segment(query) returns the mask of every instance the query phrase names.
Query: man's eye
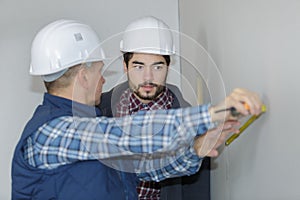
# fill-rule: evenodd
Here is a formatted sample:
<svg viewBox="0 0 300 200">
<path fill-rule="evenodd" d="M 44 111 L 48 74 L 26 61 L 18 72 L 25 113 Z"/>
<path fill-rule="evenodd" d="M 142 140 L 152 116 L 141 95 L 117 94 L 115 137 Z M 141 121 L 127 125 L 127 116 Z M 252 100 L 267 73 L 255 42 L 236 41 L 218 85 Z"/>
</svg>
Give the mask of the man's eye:
<svg viewBox="0 0 300 200">
<path fill-rule="evenodd" d="M 159 70 L 163 69 L 163 66 L 157 65 L 158 66 L 154 66 L 154 68 L 155 70 Z"/>
<path fill-rule="evenodd" d="M 139 65 L 134 66 L 134 69 L 139 69 L 137 70 L 143 69 L 143 66 Z"/>
</svg>

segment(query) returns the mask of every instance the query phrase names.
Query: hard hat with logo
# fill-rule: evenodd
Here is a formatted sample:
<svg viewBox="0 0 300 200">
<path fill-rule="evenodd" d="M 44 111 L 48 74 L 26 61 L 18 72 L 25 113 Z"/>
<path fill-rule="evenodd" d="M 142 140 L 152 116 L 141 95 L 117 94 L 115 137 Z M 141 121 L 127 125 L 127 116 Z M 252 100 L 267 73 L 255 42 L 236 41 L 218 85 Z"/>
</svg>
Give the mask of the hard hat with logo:
<svg viewBox="0 0 300 200">
<path fill-rule="evenodd" d="M 66 72 L 68 68 L 83 63 L 87 63 L 105 60 L 104 50 L 100 46 L 100 41 L 94 30 L 89 26 L 73 20 L 58 20 L 49 24 L 39 31 L 33 41 L 31 49 L 31 56 L 30 75 L 41 75 L 46 82 L 50 82 L 56 80 Z"/>
<path fill-rule="evenodd" d="M 152 16 L 148 16 L 136 20 L 130 23 L 127 27 L 123 35 L 123 37 L 120 43 L 120 50 L 123 52 L 149 53 L 153 54 L 166 55 L 170 55 L 175 54 L 175 47 L 173 43 L 173 38 L 172 33 L 168 25 L 161 20 L 156 18 Z"/>
</svg>

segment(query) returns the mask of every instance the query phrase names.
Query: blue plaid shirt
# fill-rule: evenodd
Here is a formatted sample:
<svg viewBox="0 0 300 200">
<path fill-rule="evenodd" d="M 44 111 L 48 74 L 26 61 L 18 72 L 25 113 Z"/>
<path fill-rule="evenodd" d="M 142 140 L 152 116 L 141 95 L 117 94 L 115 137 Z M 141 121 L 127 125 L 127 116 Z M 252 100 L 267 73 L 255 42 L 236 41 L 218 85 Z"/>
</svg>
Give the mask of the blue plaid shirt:
<svg viewBox="0 0 300 200">
<path fill-rule="evenodd" d="M 197 172 L 201 163 L 201 159 L 194 153 L 193 143 L 194 137 L 204 133 L 213 126 L 208 110 L 208 105 L 174 110 L 140 111 L 133 115 L 120 118 L 111 118 L 101 117 L 91 118 L 85 117 L 65 116 L 57 118 L 43 125 L 33 134 L 27 139 L 27 143 L 24 149 L 24 156 L 30 165 L 43 169 L 51 169 L 78 161 L 86 160 L 105 159 L 125 156 L 132 157 L 135 170 L 139 175 L 142 180 L 152 180 L 159 181 L 169 177 L 187 175 Z M 147 173 L 140 171 L 140 166 L 145 166 Z"/>
</svg>

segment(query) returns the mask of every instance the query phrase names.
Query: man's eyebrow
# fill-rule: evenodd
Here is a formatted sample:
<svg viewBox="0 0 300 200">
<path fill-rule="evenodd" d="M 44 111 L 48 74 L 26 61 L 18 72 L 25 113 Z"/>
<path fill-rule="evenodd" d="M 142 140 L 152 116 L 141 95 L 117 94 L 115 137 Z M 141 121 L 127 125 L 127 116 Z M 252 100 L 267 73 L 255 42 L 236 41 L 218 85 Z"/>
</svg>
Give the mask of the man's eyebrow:
<svg viewBox="0 0 300 200">
<path fill-rule="evenodd" d="M 155 62 L 150 65 L 161 65 L 161 64 L 165 65 L 166 63 L 162 61 L 157 61 L 159 62 Z M 145 63 L 138 61 L 133 61 L 132 64 L 146 65 L 145 64 Z"/>
<path fill-rule="evenodd" d="M 159 62 L 155 62 L 151 65 L 155 65 L 166 64 L 166 63 L 162 61 L 157 61 Z"/>
<path fill-rule="evenodd" d="M 144 63 L 142 62 L 136 61 L 131 62 L 134 64 L 144 65 Z"/>
</svg>

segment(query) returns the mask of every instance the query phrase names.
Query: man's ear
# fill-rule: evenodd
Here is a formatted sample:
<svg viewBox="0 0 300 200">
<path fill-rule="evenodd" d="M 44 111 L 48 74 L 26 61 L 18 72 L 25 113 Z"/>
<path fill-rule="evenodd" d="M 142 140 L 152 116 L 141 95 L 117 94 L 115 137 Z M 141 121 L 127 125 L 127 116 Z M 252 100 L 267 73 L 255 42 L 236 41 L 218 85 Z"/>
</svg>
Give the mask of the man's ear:
<svg viewBox="0 0 300 200">
<path fill-rule="evenodd" d="M 128 68 L 124 60 L 123 61 L 123 69 L 126 74 L 128 72 Z"/>
<path fill-rule="evenodd" d="M 81 67 L 79 70 L 77 76 L 78 74 L 77 78 L 78 76 L 78 83 L 84 88 L 88 88 L 88 76 L 87 71 L 85 67 Z"/>
</svg>

